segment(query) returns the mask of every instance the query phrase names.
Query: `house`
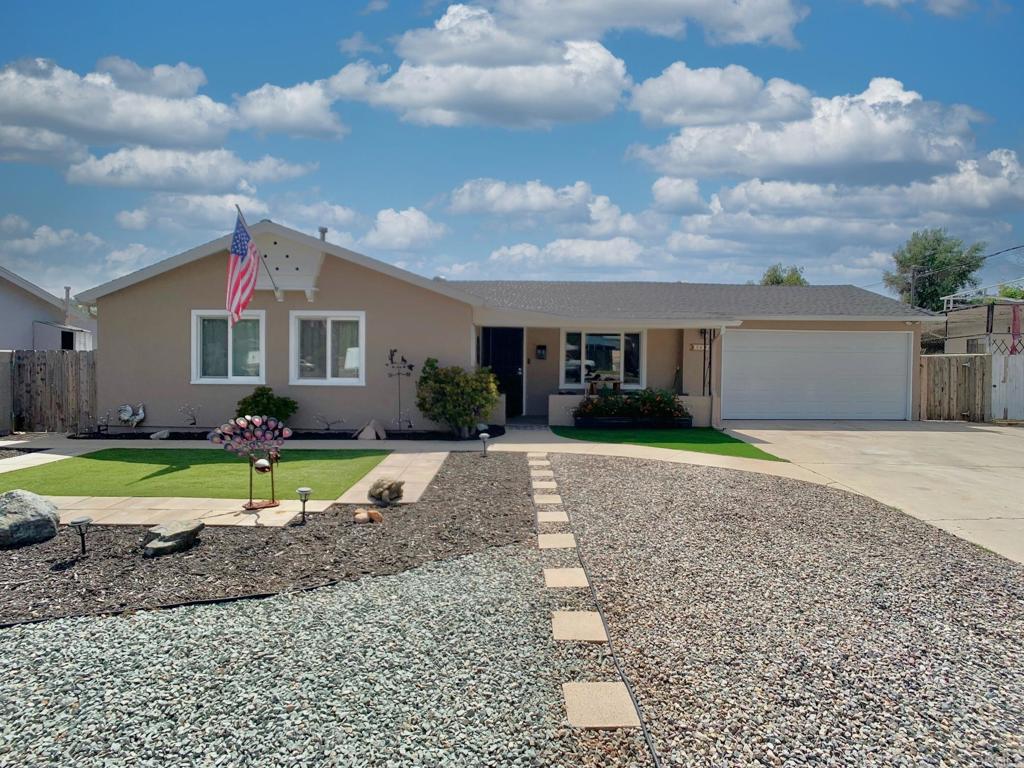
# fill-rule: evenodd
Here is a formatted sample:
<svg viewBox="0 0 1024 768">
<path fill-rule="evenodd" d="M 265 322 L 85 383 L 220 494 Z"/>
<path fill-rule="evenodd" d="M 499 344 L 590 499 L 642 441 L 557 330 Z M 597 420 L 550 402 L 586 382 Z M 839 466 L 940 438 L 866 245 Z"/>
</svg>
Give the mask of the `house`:
<svg viewBox="0 0 1024 768">
<path fill-rule="evenodd" d="M 430 356 L 444 365 L 489 365 L 498 376 L 506 413 L 493 416 L 498 421 L 524 414 L 568 424 L 571 408 L 591 386 L 672 388 L 683 398 L 699 425 L 720 424 L 723 419 L 778 418 L 845 419 L 915 419 L 918 350 L 922 325 L 931 315 L 888 298 L 850 286 L 803 287 L 635 282 L 450 281 L 425 278 L 325 241 L 273 223 L 264 220 L 250 228 L 263 260 L 255 296 L 242 321 L 230 328 L 223 306 L 230 234 L 80 294 L 79 301 L 97 306 L 103 343 L 97 358 L 99 413 L 122 404 L 145 402 L 148 426 L 182 425 L 181 407 L 199 407 L 201 425 L 220 423 L 255 385 L 266 384 L 300 402 L 293 426 L 316 428 L 319 416 L 355 427 L 372 417 L 386 425 L 398 421 L 398 378 L 389 378 L 386 366 L 388 351 L 394 348 L 419 367 Z M 404 404 L 415 400 L 407 378 Z M 425 427 L 424 420 L 412 410 L 414 424 Z"/>
<path fill-rule="evenodd" d="M 0 316 L 4 320 L 0 325 L 0 350 L 47 350 L 51 349 L 78 350 L 90 350 L 94 345 L 95 321 L 77 310 L 72 304 L 70 298 L 70 288 L 66 288 L 66 294 L 63 300 L 5 268 L 0 267 Z"/>
</svg>

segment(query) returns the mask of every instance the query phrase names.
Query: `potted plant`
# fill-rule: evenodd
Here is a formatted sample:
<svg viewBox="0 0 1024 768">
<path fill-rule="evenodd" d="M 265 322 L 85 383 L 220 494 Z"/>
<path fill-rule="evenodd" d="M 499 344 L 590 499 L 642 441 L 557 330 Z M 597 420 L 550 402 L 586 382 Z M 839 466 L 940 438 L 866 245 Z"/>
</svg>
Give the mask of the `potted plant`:
<svg viewBox="0 0 1024 768">
<path fill-rule="evenodd" d="M 626 394 L 618 390 L 604 390 L 595 396 L 585 398 L 573 412 L 574 422 L 577 427 L 584 428 L 619 429 L 663 429 L 692 427 L 692 417 L 671 390 L 645 389 Z"/>
</svg>

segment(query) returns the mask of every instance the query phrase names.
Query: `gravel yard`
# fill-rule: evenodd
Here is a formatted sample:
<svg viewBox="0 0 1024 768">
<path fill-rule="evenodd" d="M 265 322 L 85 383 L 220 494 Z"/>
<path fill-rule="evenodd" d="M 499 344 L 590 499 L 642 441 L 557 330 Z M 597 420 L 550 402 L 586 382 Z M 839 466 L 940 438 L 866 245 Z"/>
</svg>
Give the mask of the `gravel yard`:
<svg viewBox="0 0 1024 768">
<path fill-rule="evenodd" d="M 88 555 L 78 558 L 78 535 L 64 527 L 51 541 L 0 553 L 0 623 L 145 607 L 210 598 L 272 592 L 321 584 L 326 581 L 396 573 L 429 561 L 453 557 L 530 538 L 534 528 L 526 458 L 519 454 L 493 453 L 484 459 L 477 453 L 451 453 L 419 502 L 386 510 L 384 524 L 353 525 L 350 506 L 339 506 L 325 513 L 310 513 L 307 525 L 285 528 L 207 527 L 201 534 L 200 544 L 185 553 L 152 559 L 143 559 L 140 544 L 144 528 L 117 526 L 93 526 L 88 533 Z"/>
<path fill-rule="evenodd" d="M 300 594 L 115 617 L 67 619 L 0 630 L 0 766 L 74 765 L 79 766 L 516 766 L 647 766 L 649 760 L 638 732 L 581 732 L 565 727 L 560 685 L 563 681 L 612 679 L 614 670 L 602 647 L 551 641 L 548 611 L 567 602 L 543 590 L 540 553 L 528 544 L 516 544 L 424 566 L 393 576 L 370 578 Z"/>
<path fill-rule="evenodd" d="M 1024 766 L 1024 568 L 862 496 L 785 479 L 718 469 L 624 459 L 552 455 L 555 475 L 610 623 L 612 639 L 635 686 L 664 765 Z"/>
</svg>

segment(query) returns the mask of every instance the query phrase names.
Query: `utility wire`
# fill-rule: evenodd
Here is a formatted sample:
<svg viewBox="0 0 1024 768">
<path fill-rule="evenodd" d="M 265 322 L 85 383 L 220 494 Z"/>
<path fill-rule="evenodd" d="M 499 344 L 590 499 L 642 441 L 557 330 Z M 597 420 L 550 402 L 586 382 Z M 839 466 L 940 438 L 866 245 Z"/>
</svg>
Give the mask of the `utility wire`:
<svg viewBox="0 0 1024 768">
<path fill-rule="evenodd" d="M 992 258 L 1003 255 L 1010 252 L 1024 249 L 1024 244 L 1011 247 L 980 257 L 982 261 L 986 261 Z M 958 268 L 965 260 L 952 265 L 925 272 L 916 273 L 915 277 L 919 278 Z M 884 284 L 884 279 L 873 283 L 859 286 L 861 288 L 868 288 Z"/>
</svg>

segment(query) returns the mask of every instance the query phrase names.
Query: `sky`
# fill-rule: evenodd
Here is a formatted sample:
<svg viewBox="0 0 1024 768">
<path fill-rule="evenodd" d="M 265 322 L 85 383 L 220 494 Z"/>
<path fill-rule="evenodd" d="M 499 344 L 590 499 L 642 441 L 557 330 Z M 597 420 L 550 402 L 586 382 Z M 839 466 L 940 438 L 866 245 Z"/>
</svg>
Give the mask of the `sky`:
<svg viewBox="0 0 1024 768">
<path fill-rule="evenodd" d="M 427 276 L 455 279 L 610 279 L 748 282 L 773 263 L 797 264 L 812 283 L 861 285 L 878 291 L 892 252 L 916 229 L 939 226 L 968 242 L 986 241 L 988 252 L 1024 243 L 1024 7 L 1007 0 L 486 0 L 471 4 L 392 0 L 208 3 L 91 2 L 7 1 L 0 55 L 0 264 L 60 295 L 69 283 L 75 293 L 231 232 L 237 203 L 251 223 L 265 217 L 312 234 L 323 224 L 331 241 Z M 981 277 L 985 283 L 1024 277 L 1024 256 L 989 259 Z"/>
</svg>

